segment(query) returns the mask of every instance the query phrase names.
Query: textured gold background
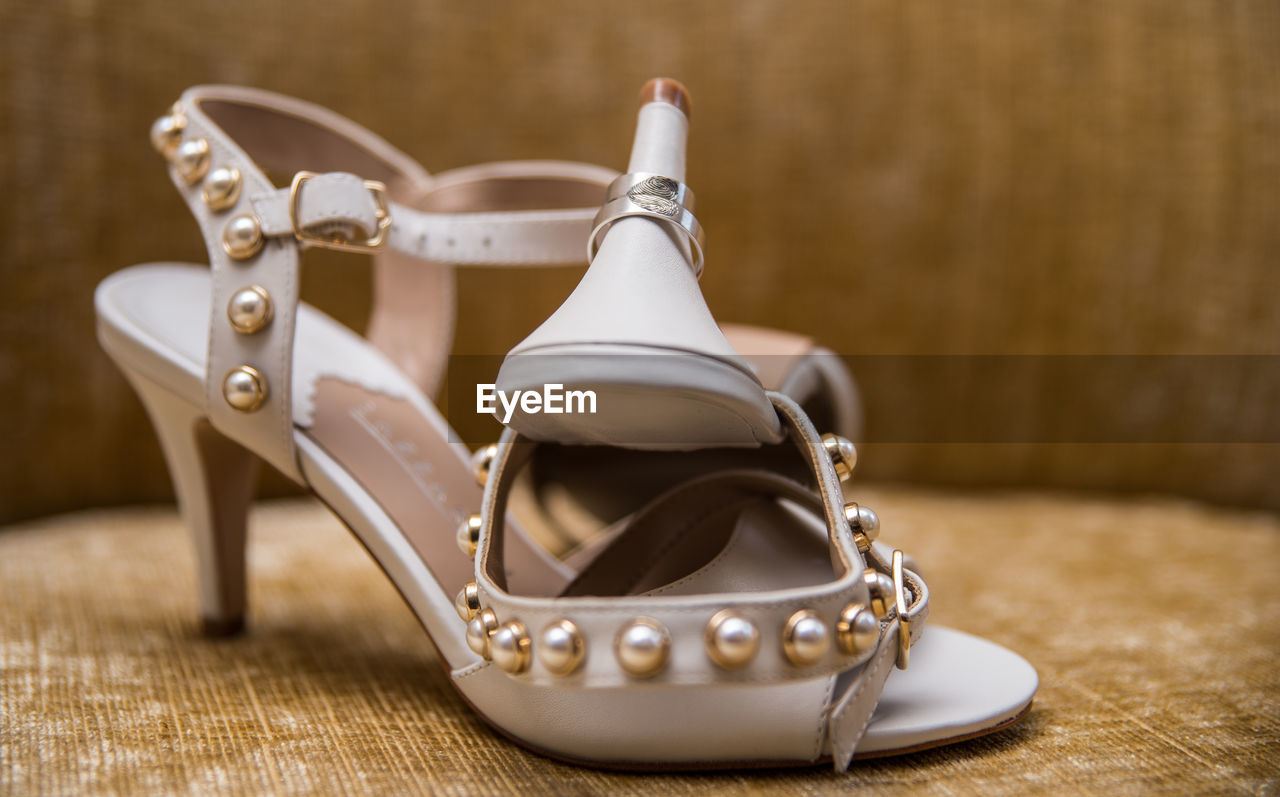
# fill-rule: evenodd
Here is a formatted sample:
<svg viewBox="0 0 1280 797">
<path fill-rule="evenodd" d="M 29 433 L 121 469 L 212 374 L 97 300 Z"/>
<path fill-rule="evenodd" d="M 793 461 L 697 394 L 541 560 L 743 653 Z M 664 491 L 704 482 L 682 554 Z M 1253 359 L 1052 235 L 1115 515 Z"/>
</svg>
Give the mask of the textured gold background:
<svg viewBox="0 0 1280 797">
<path fill-rule="evenodd" d="M 0 519 L 163 496 L 169 492 L 159 453 L 135 399 L 92 340 L 91 291 L 98 280 L 122 266 L 149 260 L 202 260 L 202 244 L 147 141 L 148 124 L 190 83 L 234 81 L 318 101 L 362 122 L 438 170 L 495 158 L 574 158 L 624 166 L 639 85 L 655 73 L 681 77 L 695 94 L 690 176 L 711 241 L 704 290 L 717 317 L 799 329 L 849 354 L 1280 353 L 1280 6 L 1273 2 L 836 2 L 455 3 L 401 0 L 288 3 L 242 0 L 196 3 L 8 0 L 0 12 L 0 442 Z M 863 452 L 867 476 L 962 485 L 1045 485 L 1184 493 L 1224 502 L 1280 507 L 1280 445 L 884 445 Z M 544 317 L 573 286 L 576 271 L 551 274 L 485 271 L 463 276 L 459 351 L 499 353 Z M 356 258 L 334 257 L 307 268 L 307 295 L 353 325 L 367 316 L 366 267 Z M 865 384 L 873 407 L 921 400 L 890 384 Z M 947 396 L 924 397 L 944 413 Z M 1045 389 L 1048 404 L 1071 398 Z M 1228 395 L 1216 412 L 1236 412 Z"/>
</svg>

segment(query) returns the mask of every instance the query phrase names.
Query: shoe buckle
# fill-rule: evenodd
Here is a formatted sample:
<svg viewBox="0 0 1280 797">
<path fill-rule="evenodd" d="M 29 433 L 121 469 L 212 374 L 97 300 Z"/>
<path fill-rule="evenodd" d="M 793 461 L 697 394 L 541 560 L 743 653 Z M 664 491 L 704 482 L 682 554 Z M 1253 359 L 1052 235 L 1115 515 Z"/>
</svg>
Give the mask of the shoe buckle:
<svg viewBox="0 0 1280 797">
<path fill-rule="evenodd" d="M 902 551 L 895 549 L 892 555 L 892 571 L 895 593 L 895 600 L 899 622 L 898 647 L 896 654 L 896 666 L 903 671 L 908 668 L 910 642 L 910 624 L 906 599 L 907 593 L 903 571 L 903 561 L 904 557 Z"/>
<path fill-rule="evenodd" d="M 308 181 L 318 176 L 316 172 L 298 171 L 291 182 L 289 201 L 289 213 L 292 232 L 298 243 L 341 251 L 363 253 L 384 249 L 392 223 L 385 184 L 379 181 L 367 180 L 362 183 L 373 197 L 376 206 L 377 232 L 363 239 L 351 239 L 339 234 L 320 234 L 308 232 L 300 226 L 299 213 L 302 186 Z"/>
</svg>

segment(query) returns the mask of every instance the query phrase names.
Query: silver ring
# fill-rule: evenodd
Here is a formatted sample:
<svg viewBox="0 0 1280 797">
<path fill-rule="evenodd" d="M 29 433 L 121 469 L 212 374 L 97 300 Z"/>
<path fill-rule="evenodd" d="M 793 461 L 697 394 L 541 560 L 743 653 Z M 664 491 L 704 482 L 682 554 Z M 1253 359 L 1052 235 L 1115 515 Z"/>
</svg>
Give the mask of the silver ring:
<svg viewBox="0 0 1280 797">
<path fill-rule="evenodd" d="M 691 245 L 695 275 L 700 277 L 703 266 L 703 245 L 706 237 L 692 210 L 694 199 L 692 191 L 683 183 L 661 175 L 640 172 L 624 174 L 611 183 L 606 193 L 606 201 L 593 220 L 593 227 L 588 240 L 588 263 L 593 260 L 598 249 L 598 241 L 607 228 L 619 219 L 630 216 L 646 217 L 675 226 L 688 237 Z"/>
</svg>

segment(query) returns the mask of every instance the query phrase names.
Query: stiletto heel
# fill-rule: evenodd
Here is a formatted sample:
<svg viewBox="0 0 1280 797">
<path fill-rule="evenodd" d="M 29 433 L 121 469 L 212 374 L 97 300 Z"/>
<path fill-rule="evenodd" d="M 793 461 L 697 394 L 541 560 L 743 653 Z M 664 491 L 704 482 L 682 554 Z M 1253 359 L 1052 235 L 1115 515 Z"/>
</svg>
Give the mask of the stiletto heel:
<svg viewBox="0 0 1280 797">
<path fill-rule="evenodd" d="M 213 428 L 203 410 L 179 398 L 165 388 L 138 374 L 129 374 L 129 379 L 148 411 L 166 459 L 183 519 L 191 532 L 195 547 L 201 629 L 208 636 L 228 636 L 243 630 L 246 605 L 246 520 L 253 494 L 257 457 Z"/>
<path fill-rule="evenodd" d="M 752 447 L 783 440 L 782 426 L 751 363 L 739 354 L 716 323 L 699 288 L 703 259 L 703 232 L 694 214 L 694 195 L 685 182 L 690 100 L 684 87 L 671 79 L 654 79 L 643 88 L 628 171 L 611 183 L 588 238 L 589 269 L 573 292 L 549 318 L 509 352 L 496 379 L 497 388 L 512 396 L 551 384 L 597 396 L 597 409 L 589 416 L 532 412 L 518 406 L 504 422 L 532 439 L 562 443 L 599 444 L 653 450 L 724 446 Z"/>
</svg>

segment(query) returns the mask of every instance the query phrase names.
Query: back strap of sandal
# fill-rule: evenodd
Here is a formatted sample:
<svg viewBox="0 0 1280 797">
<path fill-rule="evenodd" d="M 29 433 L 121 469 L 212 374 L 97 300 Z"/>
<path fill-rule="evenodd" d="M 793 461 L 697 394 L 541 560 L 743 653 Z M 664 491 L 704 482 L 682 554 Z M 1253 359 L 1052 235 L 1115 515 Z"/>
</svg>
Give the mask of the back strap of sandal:
<svg viewBox="0 0 1280 797">
<path fill-rule="evenodd" d="M 228 437 L 250 446 L 284 474 L 301 481 L 294 450 L 291 391 L 293 342 L 299 291 L 298 254 L 307 246 L 366 253 L 375 257 L 375 297 L 412 295 L 412 319 L 404 298 L 374 310 L 374 325 L 395 360 L 411 364 L 410 375 L 428 392 L 438 380 L 452 337 L 454 292 L 451 265 L 520 265 L 581 263 L 582 247 L 604 187 L 616 174 L 610 170 L 575 164 L 495 164 L 459 178 L 434 179 L 412 159 L 361 126 L 317 106 L 272 93 L 239 87 L 213 86 L 192 88 L 152 127 L 152 142 L 168 161 L 172 179 L 199 224 L 206 241 L 212 277 L 205 408 L 213 425 Z M 482 201 L 513 181 L 531 186 L 529 206 L 549 197 L 550 209 L 509 208 Z M 471 199 L 443 209 L 432 199 L 444 193 Z M 581 207 L 553 204 L 567 193 L 581 199 Z M 272 182 L 267 173 L 289 179 L 287 188 Z"/>
</svg>

